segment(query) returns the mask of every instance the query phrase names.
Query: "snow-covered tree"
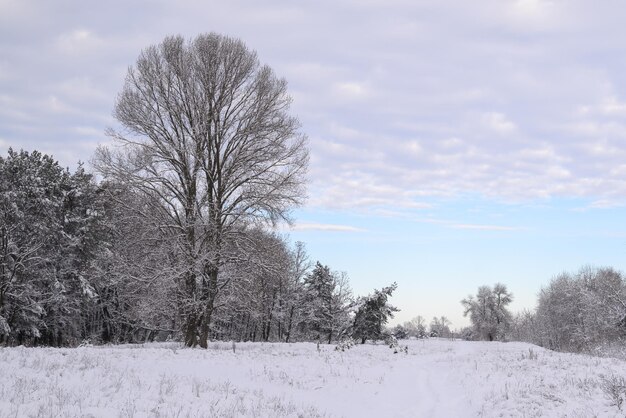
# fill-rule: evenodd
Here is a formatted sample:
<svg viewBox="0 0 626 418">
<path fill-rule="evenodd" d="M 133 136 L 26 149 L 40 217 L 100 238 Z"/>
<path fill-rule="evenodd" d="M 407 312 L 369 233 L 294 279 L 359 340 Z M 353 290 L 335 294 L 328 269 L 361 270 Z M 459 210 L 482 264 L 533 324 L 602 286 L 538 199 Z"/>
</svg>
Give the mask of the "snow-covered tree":
<svg viewBox="0 0 626 418">
<path fill-rule="evenodd" d="M 340 340 L 348 334 L 352 324 L 352 313 L 354 306 L 354 300 L 352 290 L 349 282 L 349 278 L 346 272 L 333 272 L 334 289 L 330 309 L 332 317 L 330 324 L 331 328 L 329 334 L 329 343 L 334 339 Z"/>
<path fill-rule="evenodd" d="M 8 158 L 0 158 L 0 214 L 2 221 L 0 228 L 0 242 L 2 254 L 2 262 L 0 266 L 0 331 L 2 339 L 7 343 L 10 338 L 20 343 L 27 339 L 39 338 L 45 326 L 43 320 L 45 313 L 43 305 L 54 289 L 55 277 L 53 267 L 54 261 L 50 259 L 51 249 L 61 230 L 60 219 L 62 204 L 63 184 L 67 183 L 68 173 L 59 166 L 53 159 L 38 152 L 29 153 L 22 151 L 18 153 L 9 148 Z"/>
<path fill-rule="evenodd" d="M 291 265 L 289 279 L 287 283 L 284 295 L 282 308 L 284 313 L 284 341 L 289 343 L 292 338 L 294 330 L 298 329 L 298 323 L 301 321 L 305 311 L 301 301 L 305 294 L 304 279 L 312 267 L 303 242 L 296 242 L 295 247 L 291 253 Z"/>
<path fill-rule="evenodd" d="M 392 335 L 397 339 L 405 339 L 409 337 L 409 334 L 407 330 L 403 325 L 399 324 L 398 323 L 391 331 L 391 335 Z"/>
<path fill-rule="evenodd" d="M 423 338 L 427 337 L 427 333 L 426 322 L 424 318 L 420 315 L 409 321 L 405 322 L 403 325 L 406 329 L 409 335 L 416 338 Z"/>
<path fill-rule="evenodd" d="M 353 331 L 353 338 L 361 340 L 361 343 L 365 343 L 367 339 L 374 340 L 380 340 L 385 338 L 384 331 L 384 326 L 390 318 L 393 318 L 393 313 L 399 310 L 388 303 L 388 299 L 397 288 L 395 281 L 393 284 L 380 290 L 375 290 L 373 294 L 358 299 L 356 304 L 357 310 L 354 318 Z"/>
<path fill-rule="evenodd" d="M 74 174 L 60 167 L 53 158 L 36 151 L 31 153 L 24 151 L 16 152 L 10 149 L 6 158 L 0 158 L 0 342 L 58 345 L 73 343 L 79 339 L 83 329 L 81 313 L 90 288 L 85 276 L 99 243 L 97 235 L 102 221 L 97 210 L 99 201 L 92 178 L 80 166 Z"/>
<path fill-rule="evenodd" d="M 247 231 L 247 239 L 240 241 L 238 247 L 239 261 L 225 267 L 219 282 L 223 289 L 217 300 L 215 333 L 222 335 L 230 335 L 231 339 L 256 341 L 257 339 L 265 341 L 282 339 L 284 313 L 282 308 L 291 276 L 291 253 L 283 237 L 258 229 Z M 235 249 L 229 252 L 234 255 Z"/>
<path fill-rule="evenodd" d="M 430 326 L 430 337 L 437 337 L 448 338 L 452 336 L 452 333 L 449 327 L 451 325 L 451 321 L 449 321 L 447 317 L 443 316 L 439 317 L 433 317 Z"/>
<path fill-rule="evenodd" d="M 317 262 L 311 273 L 306 276 L 303 282 L 303 295 L 301 299 L 304 309 L 304 314 L 301 326 L 311 337 L 320 340 L 325 340 L 329 343 L 344 333 L 349 323 L 348 313 L 350 309 L 352 300 L 352 294 L 346 274 L 332 272 L 329 267 Z"/>
<path fill-rule="evenodd" d="M 310 266 L 303 242 L 297 242 L 292 249 L 284 237 L 259 229 L 239 243 L 240 260 L 225 267 L 220 282 L 223 287 L 218 298 L 215 321 L 212 337 L 239 340 L 291 341 L 295 339 L 318 339 L 318 332 L 307 328 L 307 322 L 311 314 L 311 306 L 319 306 L 308 304 L 311 294 L 307 293 L 304 280 L 310 273 Z"/>
<path fill-rule="evenodd" d="M 579 351 L 591 348 L 596 344 L 616 340 L 626 336 L 626 282 L 622 274 L 610 268 L 596 268 L 584 267 L 575 274 L 563 273 L 553 278 L 549 284 L 540 291 L 535 318 L 536 329 L 533 342 L 552 349 L 571 351 Z"/>
<path fill-rule="evenodd" d="M 512 301 L 513 297 L 504 284 L 496 283 L 493 288 L 486 286 L 480 286 L 476 296 L 469 296 L 461 301 L 464 308 L 464 315 L 469 316 L 476 334 L 482 339 L 490 341 L 504 339 L 511 322 L 511 315 L 507 307 Z"/>
<path fill-rule="evenodd" d="M 298 120 L 289 114 L 290 99 L 285 80 L 277 77 L 269 67 L 260 65 L 256 54 L 239 40 L 209 32 L 187 42 L 182 36 L 169 37 L 159 44 L 145 49 L 128 73 L 123 90 L 118 96 L 114 114 L 123 129 L 110 132 L 120 147 L 118 151 L 100 148 L 95 163 L 104 177 L 126 185 L 159 203 L 150 220 L 156 229 L 165 234 L 179 261 L 172 266 L 179 270 L 170 276 L 178 291 L 172 296 L 180 307 L 185 345 L 206 347 L 215 306 L 220 289 L 219 273 L 227 264 L 237 262 L 238 256 L 229 253 L 248 228 L 267 225 L 288 219 L 290 210 L 302 202 L 308 157 L 306 138 L 301 132 Z"/>
<path fill-rule="evenodd" d="M 536 313 L 526 309 L 520 312 L 519 312 L 513 316 L 511 325 L 510 334 L 511 340 L 538 343 L 537 336 L 538 338 L 538 330 Z"/>
<path fill-rule="evenodd" d="M 180 270 L 178 256 L 167 236 L 152 223 L 155 209 L 154 201 L 149 196 L 137 193 L 125 185 L 106 181 L 100 185 L 100 195 L 106 199 L 102 209 L 106 227 L 99 237 L 107 245 L 95 255 L 89 275 L 89 281 L 95 295 L 87 324 L 86 337 L 96 342 L 138 342 L 176 333 L 180 314 L 176 301 L 172 296 L 178 290 L 170 278 Z"/>
</svg>

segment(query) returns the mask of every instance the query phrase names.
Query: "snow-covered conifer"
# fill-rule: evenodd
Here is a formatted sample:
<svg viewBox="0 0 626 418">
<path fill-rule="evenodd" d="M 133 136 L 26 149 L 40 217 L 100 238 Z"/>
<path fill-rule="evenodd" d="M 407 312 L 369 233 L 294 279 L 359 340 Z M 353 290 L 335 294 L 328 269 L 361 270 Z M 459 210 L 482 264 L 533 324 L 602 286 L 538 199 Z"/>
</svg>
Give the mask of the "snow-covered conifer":
<svg viewBox="0 0 626 418">
<path fill-rule="evenodd" d="M 383 326 L 387 323 L 388 319 L 393 318 L 393 313 L 399 310 L 388 303 L 388 299 L 397 288 L 395 281 L 393 284 L 380 290 L 375 290 L 373 294 L 357 299 L 357 305 L 358 307 L 354 318 L 353 331 L 354 338 L 359 339 L 363 344 L 367 340 L 380 340 L 385 338 Z"/>
</svg>

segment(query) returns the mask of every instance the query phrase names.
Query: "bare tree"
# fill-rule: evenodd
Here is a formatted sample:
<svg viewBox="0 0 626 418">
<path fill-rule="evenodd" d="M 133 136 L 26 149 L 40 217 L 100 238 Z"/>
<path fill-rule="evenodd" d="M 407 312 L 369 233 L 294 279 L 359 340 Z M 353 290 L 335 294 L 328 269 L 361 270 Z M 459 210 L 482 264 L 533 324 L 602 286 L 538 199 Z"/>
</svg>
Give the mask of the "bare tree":
<svg viewBox="0 0 626 418">
<path fill-rule="evenodd" d="M 269 67 L 260 65 L 257 56 L 239 40 L 211 33 L 186 41 L 180 36 L 168 37 L 158 45 L 149 47 L 141 53 L 135 66 L 129 69 L 123 89 L 117 99 L 114 115 L 124 129 L 108 131 L 120 147 L 117 151 L 100 147 L 95 158 L 95 165 L 104 176 L 131 185 L 137 191 L 155 198 L 159 205 L 159 214 L 153 218 L 155 228 L 166 232 L 179 254 L 178 274 L 173 277 L 178 287 L 177 294 L 186 346 L 206 346 L 215 301 L 219 290 L 218 277 L 221 268 L 236 257 L 228 253 L 227 248 L 235 248 L 238 237 L 246 228 L 289 219 L 289 209 L 302 203 L 308 156 L 306 136 L 299 132 L 300 126 L 297 118 L 289 115 L 290 100 L 285 79 L 277 78 Z"/>
</svg>

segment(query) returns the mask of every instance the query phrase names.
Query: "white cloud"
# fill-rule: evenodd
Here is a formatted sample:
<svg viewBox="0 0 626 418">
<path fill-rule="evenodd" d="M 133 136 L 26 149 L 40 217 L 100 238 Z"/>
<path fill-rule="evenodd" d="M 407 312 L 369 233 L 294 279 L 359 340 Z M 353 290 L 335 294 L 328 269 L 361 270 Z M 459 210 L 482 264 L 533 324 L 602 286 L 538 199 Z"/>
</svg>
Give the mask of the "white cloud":
<svg viewBox="0 0 626 418">
<path fill-rule="evenodd" d="M 108 104 L 113 101 L 110 92 L 106 91 L 100 87 L 96 85 L 91 77 L 84 76 L 82 77 L 76 77 L 64 80 L 55 86 L 57 91 L 65 97 L 74 101 L 93 102 L 99 102 Z"/>
<path fill-rule="evenodd" d="M 571 21 L 574 17 L 569 14 L 571 8 L 561 7 L 556 1 L 550 0 L 516 0 L 512 2 L 501 2 L 506 5 L 510 5 L 506 14 L 509 22 L 514 25 L 520 30 L 527 32 L 534 30 L 547 31 L 552 31 L 560 29 Z"/>
<path fill-rule="evenodd" d="M 606 116 L 626 117 L 626 104 L 613 95 L 611 95 L 603 98 L 600 102 L 593 104 L 582 105 L 577 108 L 577 113 L 582 116 L 595 116 L 599 115 Z"/>
<path fill-rule="evenodd" d="M 457 229 L 479 230 L 490 231 L 517 231 L 522 228 L 516 227 L 496 225 L 474 224 L 451 224 L 447 226 L 450 228 Z"/>
<path fill-rule="evenodd" d="M 551 0 L 516 0 L 513 4 L 512 8 L 514 12 L 521 16 L 528 18 L 540 18 L 544 16 L 548 13 L 549 8 L 553 5 Z"/>
<path fill-rule="evenodd" d="M 50 111 L 56 113 L 68 113 L 73 111 L 73 109 L 65 103 L 58 98 L 58 97 L 53 95 L 48 97 L 44 103 L 44 106 Z"/>
<path fill-rule="evenodd" d="M 489 112 L 482 115 L 482 121 L 485 126 L 489 129 L 499 134 L 509 134 L 516 131 L 517 128 L 515 124 L 502 113 L 496 112 Z"/>
<path fill-rule="evenodd" d="M 340 232 L 365 232 L 365 229 L 355 227 L 347 225 L 328 224 L 320 223 L 305 223 L 299 222 L 290 228 L 291 230 L 304 231 L 317 231 Z"/>
<path fill-rule="evenodd" d="M 594 201 L 589 205 L 589 208 L 596 209 L 609 209 L 618 207 L 622 207 L 626 204 L 625 203 L 623 199 L 619 200 L 605 199 L 602 199 Z"/>
<path fill-rule="evenodd" d="M 357 82 L 339 82 L 334 84 L 333 88 L 333 92 L 336 97 L 343 99 L 360 99 L 364 98 L 369 95 L 369 91 L 365 84 Z"/>
<path fill-rule="evenodd" d="M 61 34 L 57 39 L 56 44 L 57 48 L 62 52 L 68 54 L 74 54 L 95 53 L 98 48 L 102 46 L 104 42 L 92 32 L 86 29 L 75 29 L 73 31 Z"/>
<path fill-rule="evenodd" d="M 0 120 L 4 119 L 14 124 L 19 124 L 31 121 L 35 119 L 35 116 L 31 113 L 26 112 L 21 110 L 24 101 L 16 98 L 12 96 L 4 95 L 0 94 Z"/>
<path fill-rule="evenodd" d="M 101 138 L 105 136 L 104 132 L 100 129 L 89 126 L 77 126 L 72 128 L 72 131 L 82 136 L 87 137 L 94 137 Z"/>
<path fill-rule="evenodd" d="M 611 121 L 607 122 L 602 120 L 590 120 L 586 119 L 586 120 L 574 123 L 566 129 L 575 134 L 587 136 L 596 138 L 610 136 L 617 136 L 626 137 L 626 123 Z"/>
<path fill-rule="evenodd" d="M 418 155 L 424 152 L 423 148 L 420 144 L 419 141 L 413 140 L 406 142 L 405 144 L 407 151 L 413 154 Z"/>
<path fill-rule="evenodd" d="M 602 139 L 593 140 L 586 144 L 583 144 L 582 147 L 590 154 L 601 158 L 604 157 L 611 157 L 621 155 L 623 155 L 626 151 L 623 147 L 613 145 L 606 139 L 602 138 Z"/>
<path fill-rule="evenodd" d="M 540 144 L 532 148 L 525 148 L 519 151 L 518 157 L 519 159 L 535 161 L 549 161 L 562 162 L 566 160 L 557 154 L 553 146 L 549 144 Z"/>
<path fill-rule="evenodd" d="M 362 134 L 356 129 L 341 125 L 335 122 L 331 122 L 329 130 L 331 135 L 334 137 L 345 139 L 358 139 Z"/>
<path fill-rule="evenodd" d="M 613 115 L 626 116 L 626 103 L 622 102 L 618 100 L 614 97 L 609 97 L 602 103 L 601 108 L 602 112 L 608 115 Z"/>
</svg>

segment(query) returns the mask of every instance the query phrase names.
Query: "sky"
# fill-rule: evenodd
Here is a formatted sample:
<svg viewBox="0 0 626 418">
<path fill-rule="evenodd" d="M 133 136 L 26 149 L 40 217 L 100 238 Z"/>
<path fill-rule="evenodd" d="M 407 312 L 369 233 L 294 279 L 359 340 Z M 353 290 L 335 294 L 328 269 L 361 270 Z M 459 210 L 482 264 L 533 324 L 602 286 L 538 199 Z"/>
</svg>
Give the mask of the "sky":
<svg viewBox="0 0 626 418">
<path fill-rule="evenodd" d="M 311 258 L 349 275 L 354 294 L 363 295 L 396 281 L 399 287 L 392 301 L 400 310 L 394 323 L 416 317 L 448 316 L 454 329 L 468 324 L 459 301 L 485 284 L 504 283 L 514 295 L 511 310 L 533 309 L 538 292 L 555 275 L 587 265 L 626 269 L 626 47 L 626 8 L 618 0 L 533 0 L 421 1 L 417 0 L 253 1 L 58 1 L 0 0 L 0 154 L 10 148 L 49 152 L 65 166 L 74 167 L 79 160 L 88 163 L 97 145 L 110 143 L 104 129 L 117 126 L 111 112 L 129 66 L 135 62 L 141 50 L 175 33 L 190 38 L 209 31 L 239 38 L 279 75 L 287 80 L 293 101 L 290 113 L 298 117 L 308 138 L 311 155 L 307 204 L 294 211 L 295 224 L 288 229 L 291 241 L 305 241 Z"/>
</svg>

